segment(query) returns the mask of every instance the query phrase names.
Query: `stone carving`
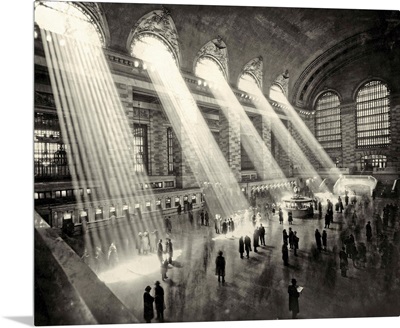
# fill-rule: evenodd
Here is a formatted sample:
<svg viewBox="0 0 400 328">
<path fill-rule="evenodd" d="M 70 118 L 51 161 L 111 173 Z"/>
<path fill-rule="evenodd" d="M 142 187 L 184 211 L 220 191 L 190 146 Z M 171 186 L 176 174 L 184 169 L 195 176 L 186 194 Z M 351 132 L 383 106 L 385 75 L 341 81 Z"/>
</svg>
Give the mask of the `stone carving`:
<svg viewBox="0 0 400 328">
<path fill-rule="evenodd" d="M 287 98 L 288 97 L 288 93 L 289 77 L 289 72 L 287 69 L 286 71 L 278 76 L 274 82 L 274 84 L 275 84 L 279 85 L 282 89 Z"/>
<path fill-rule="evenodd" d="M 134 118 L 139 118 L 144 120 L 148 120 L 150 119 L 150 115 L 149 110 L 145 109 L 135 108 L 133 110 L 133 114 Z"/>
<path fill-rule="evenodd" d="M 260 56 L 251 60 L 245 65 L 239 78 L 244 74 L 248 74 L 252 76 L 256 80 L 257 84 L 262 91 L 262 87 L 263 73 L 262 75 L 263 69 L 263 58 L 264 57 Z"/>
<path fill-rule="evenodd" d="M 196 64 L 201 58 L 206 57 L 210 58 L 216 62 L 220 68 L 226 80 L 229 80 L 228 65 L 228 54 L 226 45 L 221 36 L 218 35 L 218 37 L 208 42 L 202 47 L 198 53 L 194 62 L 196 66 Z"/>
<path fill-rule="evenodd" d="M 163 7 L 163 10 L 155 10 L 144 16 L 135 24 L 131 47 L 131 52 L 136 40 L 140 40 L 143 36 L 149 36 L 158 37 L 160 41 L 164 43 L 168 51 L 172 54 L 175 61 L 179 64 L 180 60 L 180 56 L 177 32 L 175 25 L 171 17 L 170 12 L 167 8 Z"/>
</svg>

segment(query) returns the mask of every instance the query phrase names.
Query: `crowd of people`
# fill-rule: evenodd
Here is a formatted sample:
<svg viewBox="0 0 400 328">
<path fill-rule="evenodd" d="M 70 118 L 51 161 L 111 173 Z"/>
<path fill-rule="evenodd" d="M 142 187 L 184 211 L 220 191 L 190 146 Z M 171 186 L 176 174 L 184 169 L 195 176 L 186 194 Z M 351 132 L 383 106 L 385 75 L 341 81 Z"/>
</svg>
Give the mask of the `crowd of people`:
<svg viewBox="0 0 400 328">
<path fill-rule="evenodd" d="M 338 260 L 338 267 L 334 266 L 340 273 L 343 278 L 357 274 L 355 270 L 376 267 L 384 269 L 386 281 L 393 281 L 399 273 L 400 258 L 399 254 L 400 238 L 398 204 L 385 202 L 378 207 L 370 197 L 357 196 L 346 192 L 342 200 L 342 196 L 338 196 L 336 202 L 315 198 L 313 206 L 319 214 L 314 219 L 325 217 L 320 226 L 317 219 L 317 225 L 310 233 L 314 238 L 304 238 L 302 248 L 306 252 L 312 248 L 319 254 L 330 254 Z M 296 230 L 292 213 L 287 210 L 287 219 L 279 203 L 264 204 L 263 207 L 251 207 L 236 211 L 226 217 L 211 212 L 207 206 L 200 208 L 196 215 L 196 223 L 201 227 L 210 228 L 209 232 L 215 236 L 224 235 L 229 239 L 238 240 L 239 259 L 255 257 L 260 248 L 265 248 L 269 241 L 266 230 L 269 224 L 275 222 L 282 225 L 281 255 L 284 267 L 290 267 L 290 256 L 298 257 L 300 238 Z M 172 232 L 172 219 L 167 215 L 164 219 L 166 237 L 161 237 L 158 230 L 138 232 L 136 248 L 139 255 L 147 255 L 156 254 L 159 261 L 162 281 L 169 279 L 167 275 L 169 267 L 173 262 L 173 245 L 170 237 Z M 144 297 L 146 322 L 150 322 L 154 317 L 154 303 L 158 321 L 163 321 L 165 305 L 162 295 L 162 308 L 156 301 L 156 294 L 159 295 L 161 286 L 157 280 L 154 296 L 150 295 L 151 287 L 147 285 Z M 107 252 L 103 253 L 101 247 L 96 247 L 93 259 L 98 259 L 93 266 L 96 272 L 103 268 L 116 266 L 119 261 L 118 251 L 115 243 L 111 243 Z M 215 273 L 220 283 L 225 284 L 227 261 L 222 251 L 219 251 L 215 261 Z M 301 292 L 295 291 L 296 281 L 288 288 L 290 309 L 294 318 L 299 314 L 298 298 Z M 189 208 L 185 213 L 178 211 L 178 218 L 182 223 L 182 214 L 187 215 L 188 221 L 193 225 L 194 217 L 193 210 Z M 210 251 L 209 247 L 209 239 L 204 236 L 207 259 L 203 267 L 207 268 Z M 82 259 L 88 262 L 90 254 L 85 250 Z M 304 261 L 303 256 L 295 262 Z M 328 246 L 328 233 L 330 237 Z M 348 265 L 352 262 L 352 268 Z"/>
</svg>

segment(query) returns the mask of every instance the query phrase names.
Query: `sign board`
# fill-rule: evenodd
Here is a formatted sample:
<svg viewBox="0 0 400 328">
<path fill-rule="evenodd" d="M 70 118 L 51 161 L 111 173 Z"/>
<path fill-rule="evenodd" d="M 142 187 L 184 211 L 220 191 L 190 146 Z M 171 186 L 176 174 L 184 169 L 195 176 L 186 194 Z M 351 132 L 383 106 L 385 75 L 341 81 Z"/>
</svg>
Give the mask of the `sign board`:
<svg viewBox="0 0 400 328">
<path fill-rule="evenodd" d="M 128 205 L 123 205 L 123 210 L 128 210 Z"/>
<path fill-rule="evenodd" d="M 80 214 L 81 217 L 87 216 L 87 211 L 81 211 Z"/>
</svg>

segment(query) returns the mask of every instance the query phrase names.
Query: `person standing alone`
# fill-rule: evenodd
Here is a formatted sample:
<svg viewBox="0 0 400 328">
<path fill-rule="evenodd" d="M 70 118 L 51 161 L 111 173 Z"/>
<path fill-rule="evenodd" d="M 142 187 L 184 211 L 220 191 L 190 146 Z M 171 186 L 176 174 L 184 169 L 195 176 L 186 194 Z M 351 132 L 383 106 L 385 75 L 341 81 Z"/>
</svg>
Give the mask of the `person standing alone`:
<svg viewBox="0 0 400 328">
<path fill-rule="evenodd" d="M 300 295 L 300 294 L 298 291 L 298 286 L 295 284 L 297 283 L 296 279 L 292 279 L 291 281 L 292 283 L 293 284 L 288 287 L 289 301 L 289 311 L 293 312 L 292 313 L 292 318 L 294 319 L 296 318 L 298 313 L 299 313 L 299 304 L 298 299 Z"/>
<path fill-rule="evenodd" d="M 226 266 L 225 258 L 221 255 L 223 255 L 223 251 L 219 251 L 215 262 L 216 264 L 216 274 L 218 277 L 218 282 L 220 282 L 222 276 L 222 283 L 226 282 L 225 281 L 225 264 Z"/>
</svg>

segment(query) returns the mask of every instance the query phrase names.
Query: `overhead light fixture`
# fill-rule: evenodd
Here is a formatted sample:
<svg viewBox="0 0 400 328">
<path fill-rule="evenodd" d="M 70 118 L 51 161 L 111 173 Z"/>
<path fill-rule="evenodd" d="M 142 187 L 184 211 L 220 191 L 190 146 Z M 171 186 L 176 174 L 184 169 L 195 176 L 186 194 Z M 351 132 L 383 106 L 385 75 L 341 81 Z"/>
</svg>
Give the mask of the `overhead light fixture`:
<svg viewBox="0 0 400 328">
<path fill-rule="evenodd" d="M 134 63 L 134 67 L 139 67 L 139 61 L 135 60 Z"/>
<path fill-rule="evenodd" d="M 52 40 L 51 36 L 49 35 L 47 35 L 46 40 L 49 42 L 53 41 Z"/>
</svg>

